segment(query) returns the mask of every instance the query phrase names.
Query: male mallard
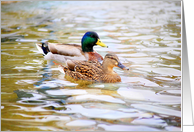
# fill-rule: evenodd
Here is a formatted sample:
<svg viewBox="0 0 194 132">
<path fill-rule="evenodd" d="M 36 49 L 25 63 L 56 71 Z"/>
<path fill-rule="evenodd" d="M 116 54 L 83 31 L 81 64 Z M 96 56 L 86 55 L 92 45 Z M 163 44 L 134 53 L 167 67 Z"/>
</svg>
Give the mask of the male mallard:
<svg viewBox="0 0 194 132">
<path fill-rule="evenodd" d="M 59 65 L 59 68 L 61 72 L 66 74 L 66 76 L 69 76 L 77 80 L 85 80 L 94 82 L 113 83 L 117 82 L 121 82 L 121 78 L 114 70 L 113 72 L 113 67 L 118 67 L 124 70 L 130 70 L 127 68 L 120 62 L 118 57 L 114 54 L 106 54 L 106 55 L 102 63 L 102 64 L 96 61 L 83 61 L 71 60 L 67 60 L 67 66 L 65 67 L 61 65 Z"/>
<path fill-rule="evenodd" d="M 41 44 L 36 44 L 37 47 L 39 51 L 43 54 L 45 59 L 50 60 L 55 60 L 62 63 L 65 63 L 67 59 L 73 60 L 77 60 L 96 61 L 102 61 L 103 59 L 103 57 L 95 51 L 93 50 L 93 46 L 98 45 L 102 46 L 103 47 L 108 47 L 103 43 L 101 42 L 99 37 L 97 33 L 92 31 L 88 31 L 90 32 L 86 32 L 82 38 L 81 42 L 81 46 L 76 44 L 57 44 L 45 42 Z"/>
</svg>

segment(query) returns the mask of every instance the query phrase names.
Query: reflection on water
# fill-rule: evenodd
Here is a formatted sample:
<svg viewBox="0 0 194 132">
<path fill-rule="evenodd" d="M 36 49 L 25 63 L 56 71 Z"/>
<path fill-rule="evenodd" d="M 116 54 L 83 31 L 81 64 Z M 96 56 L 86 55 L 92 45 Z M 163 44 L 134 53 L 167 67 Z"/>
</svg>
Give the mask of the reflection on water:
<svg viewBox="0 0 194 132">
<path fill-rule="evenodd" d="M 1 104 L 1 114 L 2 130 L 31 130 L 35 131 L 46 130 L 61 131 L 59 130 L 72 131 L 80 130 L 85 131 L 113 131 L 117 130 L 122 131 L 181 131 L 181 2 L 163 2 L 159 1 L 151 2 L 118 2 L 114 1 L 110 2 L 100 1 L 93 2 L 59 1 L 36 1 L 34 2 L 22 2 L 7 4 L 1 6 Z M 98 83 L 85 86 L 79 84 L 65 79 L 63 75 L 58 71 L 57 66 L 52 61 L 48 62 L 44 60 L 43 56 L 36 50 L 35 43 L 44 39 L 53 42 L 71 43 L 80 44 L 81 37 L 88 30 L 96 31 L 99 35 L 101 39 L 110 48 L 95 47 L 95 50 L 99 52 L 103 57 L 108 53 L 112 52 L 118 55 L 122 63 L 130 68 L 128 72 L 115 68 L 115 71 L 122 77 L 122 82 L 114 84 Z"/>
</svg>

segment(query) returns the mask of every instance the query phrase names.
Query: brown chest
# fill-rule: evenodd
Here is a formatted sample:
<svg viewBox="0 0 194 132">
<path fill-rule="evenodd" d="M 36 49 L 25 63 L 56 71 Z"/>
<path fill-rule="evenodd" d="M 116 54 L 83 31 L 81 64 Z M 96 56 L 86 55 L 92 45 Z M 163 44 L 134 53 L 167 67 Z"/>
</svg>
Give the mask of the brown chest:
<svg viewBox="0 0 194 132">
<path fill-rule="evenodd" d="M 88 60 L 91 61 L 102 61 L 103 59 L 103 57 L 99 54 L 95 52 L 88 52 Z"/>
</svg>

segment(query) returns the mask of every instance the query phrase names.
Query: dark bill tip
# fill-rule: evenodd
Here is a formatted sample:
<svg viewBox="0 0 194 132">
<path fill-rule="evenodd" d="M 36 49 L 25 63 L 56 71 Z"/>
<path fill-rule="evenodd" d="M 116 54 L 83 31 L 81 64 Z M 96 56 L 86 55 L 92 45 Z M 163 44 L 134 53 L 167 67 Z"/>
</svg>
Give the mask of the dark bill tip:
<svg viewBox="0 0 194 132">
<path fill-rule="evenodd" d="M 118 64 L 118 67 L 124 70 L 129 70 L 129 68 L 128 68 L 121 63 L 120 61 Z"/>
</svg>

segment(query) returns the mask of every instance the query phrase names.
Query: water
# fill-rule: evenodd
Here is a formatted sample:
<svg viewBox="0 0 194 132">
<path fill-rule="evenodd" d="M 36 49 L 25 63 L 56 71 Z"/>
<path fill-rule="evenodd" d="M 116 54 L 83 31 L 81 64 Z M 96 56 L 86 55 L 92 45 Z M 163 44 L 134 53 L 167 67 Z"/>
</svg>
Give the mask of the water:
<svg viewBox="0 0 194 132">
<path fill-rule="evenodd" d="M 102 1 L 90 2 L 43 1 L 27 2 L 22 2 L 7 4 L 1 6 L 1 124 L 1 130 L 15 130 L 19 131 L 24 130 L 43 131 L 47 130 L 58 131 L 143 131 L 181 131 L 181 2 L 163 2 L 159 1 L 151 2 L 142 1 L 132 2 L 107 2 Z M 103 57 L 108 53 L 114 53 L 118 55 L 122 63 L 131 69 L 127 72 L 117 68 L 113 69 L 122 77 L 122 82 L 113 84 L 99 83 L 87 85 L 81 85 L 75 82 L 65 79 L 63 74 L 59 72 L 56 65 L 51 61 L 46 61 L 36 48 L 35 43 L 44 39 L 50 42 L 71 43 L 80 44 L 81 37 L 88 30 L 96 31 L 102 40 L 110 48 L 104 48 L 96 46 L 95 50 L 99 52 Z"/>
</svg>

